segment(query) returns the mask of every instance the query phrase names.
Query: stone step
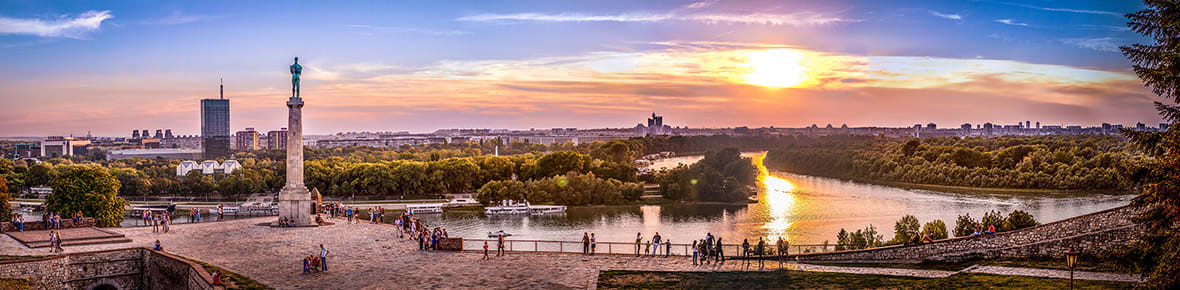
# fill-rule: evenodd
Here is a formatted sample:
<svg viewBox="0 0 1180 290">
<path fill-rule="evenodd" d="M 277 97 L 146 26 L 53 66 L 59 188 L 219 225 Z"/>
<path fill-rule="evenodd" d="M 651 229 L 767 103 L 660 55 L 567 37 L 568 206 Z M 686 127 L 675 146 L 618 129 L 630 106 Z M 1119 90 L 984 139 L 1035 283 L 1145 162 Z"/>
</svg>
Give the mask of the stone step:
<svg viewBox="0 0 1180 290">
<path fill-rule="evenodd" d="M 62 240 L 62 246 L 72 246 L 89 245 L 100 244 L 123 243 L 127 243 L 132 242 L 132 240 L 122 236 L 114 237 L 93 238 L 73 240 Z M 45 248 L 50 246 L 49 241 L 39 241 L 26 244 L 30 248 Z"/>
</svg>

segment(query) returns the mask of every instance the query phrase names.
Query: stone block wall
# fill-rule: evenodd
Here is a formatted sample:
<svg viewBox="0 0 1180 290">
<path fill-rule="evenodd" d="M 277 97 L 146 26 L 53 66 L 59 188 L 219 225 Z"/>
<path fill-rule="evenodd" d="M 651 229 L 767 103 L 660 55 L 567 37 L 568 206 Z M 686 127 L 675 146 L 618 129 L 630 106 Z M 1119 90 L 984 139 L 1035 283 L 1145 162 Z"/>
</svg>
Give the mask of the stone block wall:
<svg viewBox="0 0 1180 290">
<path fill-rule="evenodd" d="M 462 251 L 463 242 L 462 238 L 448 238 L 439 240 L 438 250 L 455 251 Z"/>
<path fill-rule="evenodd" d="M 90 289 L 102 285 L 111 285 L 118 289 L 130 290 L 137 289 L 213 289 L 211 275 L 198 265 L 178 257 L 144 248 L 121 249 L 60 255 L 37 259 L 0 262 L 0 277 L 12 278 L 27 277 L 31 286 L 36 289 Z"/>
<path fill-rule="evenodd" d="M 71 218 L 63 218 L 61 223 L 63 228 L 90 227 L 96 226 L 94 218 L 83 218 L 80 222 L 75 224 Z M 24 224 L 24 231 L 43 230 L 48 229 L 43 221 L 26 221 Z M 0 232 L 17 231 L 17 227 L 11 222 L 2 222 L 0 225 Z"/>
<path fill-rule="evenodd" d="M 1067 250 L 1074 249 L 1087 254 L 1101 255 L 1132 242 L 1142 229 L 1130 220 L 1141 211 L 1137 208 L 1125 206 L 1019 230 L 981 236 L 952 238 L 919 245 L 893 246 L 860 250 L 798 255 L 798 260 L 821 261 L 877 262 L 959 261 L 974 258 L 1028 257 L 1062 257 Z"/>
</svg>

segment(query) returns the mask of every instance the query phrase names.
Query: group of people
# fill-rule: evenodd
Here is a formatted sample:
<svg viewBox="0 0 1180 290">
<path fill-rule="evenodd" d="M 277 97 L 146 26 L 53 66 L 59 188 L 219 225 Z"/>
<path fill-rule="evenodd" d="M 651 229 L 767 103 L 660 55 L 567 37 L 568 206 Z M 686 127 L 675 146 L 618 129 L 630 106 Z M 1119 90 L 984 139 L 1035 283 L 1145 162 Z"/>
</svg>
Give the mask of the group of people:
<svg viewBox="0 0 1180 290">
<path fill-rule="evenodd" d="M 303 273 L 310 273 L 314 270 L 320 272 L 324 272 L 328 271 L 326 260 L 329 252 L 323 244 L 320 244 L 318 256 L 314 255 L 307 255 L 303 260 Z"/>
<path fill-rule="evenodd" d="M 768 245 L 762 237 L 759 237 L 757 244 L 751 245 L 748 239 L 744 239 L 742 245 L 742 257 L 750 258 L 756 255 L 760 267 L 764 266 L 764 257 L 769 254 L 767 250 Z M 787 242 L 780 236 L 776 242 L 774 255 L 777 255 L 781 267 L 784 260 L 789 254 L 789 242 Z M 745 260 L 749 263 L 749 259 Z"/>
<path fill-rule="evenodd" d="M 23 233 L 24 227 L 24 222 L 23 215 L 19 214 L 14 214 L 15 216 L 12 221 L 13 225 L 17 228 L 18 231 L 22 231 Z"/>
<path fill-rule="evenodd" d="M 278 222 L 278 226 L 281 227 L 291 227 L 295 226 L 295 220 L 291 218 L 285 217 L 281 217 Z"/>
<path fill-rule="evenodd" d="M 594 255 L 596 251 L 596 237 L 594 233 L 587 233 L 585 231 L 582 239 L 583 247 L 583 254 Z M 486 254 L 486 244 L 485 246 L 485 256 Z"/>
<path fill-rule="evenodd" d="M 394 226 L 399 229 L 399 238 L 405 238 L 407 234 L 413 239 L 416 239 L 418 236 L 419 220 L 414 218 L 414 214 L 410 211 L 405 211 L 398 219 L 394 221 Z"/>
<path fill-rule="evenodd" d="M 431 231 L 428 237 L 424 231 L 418 234 L 418 239 L 420 247 L 420 250 L 428 250 L 433 251 L 437 250 L 438 245 L 440 241 L 448 238 L 449 236 L 445 228 L 437 227 Z"/>
<path fill-rule="evenodd" d="M 723 242 L 721 237 L 714 237 L 711 233 L 707 233 L 703 239 L 693 241 L 692 249 L 693 253 L 693 264 L 695 265 L 708 263 L 711 259 L 714 262 L 720 262 L 724 260 Z"/>
<path fill-rule="evenodd" d="M 45 227 L 48 229 L 61 229 L 62 226 L 61 221 L 61 214 L 53 212 L 45 212 L 42 217 L 42 221 L 45 221 Z"/>
<path fill-rule="evenodd" d="M 377 224 L 382 222 L 385 213 L 385 209 L 381 206 L 377 206 L 369 210 L 369 219 L 371 224 Z"/>
<path fill-rule="evenodd" d="M 983 229 L 981 224 L 977 224 L 975 231 L 969 236 L 978 236 L 986 234 L 995 234 L 996 232 L 994 225 L 989 224 L 986 231 L 984 230 Z"/>
<path fill-rule="evenodd" d="M 202 221 L 201 220 L 201 216 L 199 208 L 194 208 L 190 211 L 189 218 L 190 218 L 190 222 L 194 222 L 194 223 Z"/>
<path fill-rule="evenodd" d="M 651 240 L 644 240 L 641 232 L 637 234 L 635 242 L 636 256 L 637 257 L 645 254 L 651 256 L 658 256 L 660 247 L 662 244 L 664 247 L 665 257 L 670 256 L 670 240 L 663 238 L 657 231 Z M 639 248 L 644 245 L 644 250 L 641 252 Z"/>
<path fill-rule="evenodd" d="M 61 239 L 58 231 L 52 230 L 50 233 L 49 241 L 50 243 L 50 251 L 51 253 L 55 252 L 59 252 L 63 251 L 61 244 Z"/>
<path fill-rule="evenodd" d="M 142 217 L 144 225 L 151 224 L 152 226 L 152 232 L 156 233 L 160 232 L 161 228 L 167 233 L 169 228 L 172 224 L 172 217 L 168 216 L 167 212 L 162 211 L 158 214 L 149 209 L 144 211 Z"/>
<path fill-rule="evenodd" d="M 501 256 L 505 254 L 505 243 L 504 234 L 500 233 L 497 237 L 497 252 L 496 257 Z M 483 247 L 484 253 L 483 260 L 487 260 L 490 259 L 489 252 L 489 245 L 487 241 L 485 241 Z"/>
</svg>

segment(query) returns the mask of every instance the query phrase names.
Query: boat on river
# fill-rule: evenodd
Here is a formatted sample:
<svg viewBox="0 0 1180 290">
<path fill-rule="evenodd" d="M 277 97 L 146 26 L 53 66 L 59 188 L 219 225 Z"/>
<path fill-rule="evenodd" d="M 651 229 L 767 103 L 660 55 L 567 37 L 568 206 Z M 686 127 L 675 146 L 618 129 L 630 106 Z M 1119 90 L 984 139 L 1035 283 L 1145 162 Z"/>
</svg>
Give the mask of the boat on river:
<svg viewBox="0 0 1180 290">
<path fill-rule="evenodd" d="M 406 204 L 406 209 L 414 214 L 442 213 L 443 212 L 442 208 L 444 204 L 442 203 L 421 203 L 419 204 Z"/>
<path fill-rule="evenodd" d="M 497 206 L 493 206 L 485 207 L 485 214 L 490 215 L 512 215 L 521 214 L 538 215 L 560 213 L 564 213 L 566 210 L 566 206 L 544 205 L 531 205 L 527 200 L 523 202 L 519 203 L 512 200 L 504 200 Z"/>
<path fill-rule="evenodd" d="M 501 236 L 508 237 L 513 235 L 508 233 L 507 233 L 502 230 L 501 230 L 497 232 L 489 232 L 488 235 L 489 238 L 495 238 Z"/>
</svg>

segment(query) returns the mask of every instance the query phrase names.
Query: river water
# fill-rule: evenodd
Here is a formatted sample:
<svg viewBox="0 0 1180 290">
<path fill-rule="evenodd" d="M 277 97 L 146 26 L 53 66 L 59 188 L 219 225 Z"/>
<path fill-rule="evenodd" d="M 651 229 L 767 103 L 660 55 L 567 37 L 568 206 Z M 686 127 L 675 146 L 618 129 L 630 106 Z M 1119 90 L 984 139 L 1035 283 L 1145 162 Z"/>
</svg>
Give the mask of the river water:
<svg viewBox="0 0 1180 290">
<path fill-rule="evenodd" d="M 444 226 L 452 237 L 486 238 L 489 232 L 502 230 L 513 235 L 510 239 L 579 241 L 584 232 L 596 233 L 599 241 L 633 242 L 637 233 L 642 233 L 647 240 L 657 232 L 676 244 L 701 238 L 707 233 L 722 237 L 729 243 L 739 243 L 744 238 L 755 240 L 760 236 L 774 241 L 780 236 L 793 244 L 811 244 L 834 243 L 841 228 L 852 231 L 872 225 L 887 239 L 892 239 L 893 224 L 905 214 L 915 215 L 922 223 L 940 218 L 952 231 L 957 216 L 966 213 L 977 219 L 990 210 L 998 210 L 1006 214 L 1017 209 L 1028 212 L 1043 223 L 1129 204 L 1132 195 L 1112 195 L 1096 193 L 1026 194 L 962 194 L 874 185 L 827 178 L 768 171 L 761 163 L 762 153 L 746 153 L 760 170 L 757 203 L 724 205 L 718 204 L 571 207 L 564 215 L 540 216 L 488 216 L 474 212 L 453 212 L 419 215 L 427 224 Z M 700 160 L 702 156 L 687 156 L 659 160 L 652 168 L 673 167 L 678 163 L 690 164 Z"/>
</svg>

